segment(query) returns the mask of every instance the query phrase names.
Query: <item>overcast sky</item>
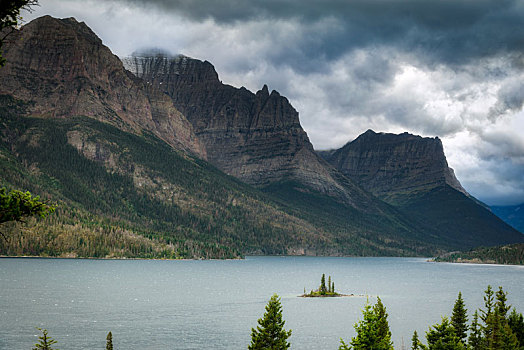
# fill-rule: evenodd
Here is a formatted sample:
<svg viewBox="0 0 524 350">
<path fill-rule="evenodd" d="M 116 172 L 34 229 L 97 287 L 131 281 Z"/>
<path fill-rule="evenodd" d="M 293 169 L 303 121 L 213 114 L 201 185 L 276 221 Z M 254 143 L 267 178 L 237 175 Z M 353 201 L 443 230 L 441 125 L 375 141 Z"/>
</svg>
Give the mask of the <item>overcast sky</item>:
<svg viewBox="0 0 524 350">
<path fill-rule="evenodd" d="M 40 0 L 40 5 L 26 20 L 47 14 L 57 17 L 73 17 L 88 24 L 116 55 L 125 56 L 139 49 L 154 47 L 208 61 L 214 65 L 222 81 L 237 87 L 244 86 L 253 91 L 259 90 L 264 84 L 286 96 L 300 113 L 300 120 L 316 149 L 338 148 L 367 130 L 399 133 L 405 131 L 425 136 L 439 136 L 443 141 L 448 161 L 464 187 L 473 195 L 491 206 L 524 203 L 524 1 L 500 0 L 190 0 Z"/>
</svg>

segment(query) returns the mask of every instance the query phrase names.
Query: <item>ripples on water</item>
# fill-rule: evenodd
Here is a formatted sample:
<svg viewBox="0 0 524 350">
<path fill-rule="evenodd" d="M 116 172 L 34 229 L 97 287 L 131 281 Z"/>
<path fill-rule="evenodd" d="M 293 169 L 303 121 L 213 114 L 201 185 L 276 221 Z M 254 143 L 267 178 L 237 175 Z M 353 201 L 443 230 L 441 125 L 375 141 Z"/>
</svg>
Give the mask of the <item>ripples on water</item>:
<svg viewBox="0 0 524 350">
<path fill-rule="evenodd" d="M 341 337 L 348 341 L 354 334 L 353 324 L 359 319 L 366 297 L 312 299 L 296 297 L 304 291 L 317 288 L 322 274 L 331 275 L 339 292 L 380 296 L 387 309 L 395 347 L 399 350 L 403 342 L 408 349 L 414 329 L 422 335 L 430 325 L 440 321 L 441 316 L 450 315 L 457 293 L 461 290 L 470 314 L 482 304 L 483 292 L 488 284 L 496 287 L 501 285 L 509 292 L 508 299 L 520 312 L 524 312 L 524 268 L 519 266 L 504 266 L 428 263 L 424 259 L 402 258 L 327 258 L 305 257 L 249 257 L 244 260 L 222 261 L 77 260 L 57 259 L 0 259 L 0 349 L 30 349 L 37 341 L 37 327 L 47 328 L 60 349 L 104 349 L 107 332 L 112 330 L 115 349 L 246 349 L 250 341 L 250 330 L 263 314 L 265 306 L 272 293 L 281 295 L 287 329 L 294 330 L 290 340 L 293 349 L 337 349 Z"/>
</svg>

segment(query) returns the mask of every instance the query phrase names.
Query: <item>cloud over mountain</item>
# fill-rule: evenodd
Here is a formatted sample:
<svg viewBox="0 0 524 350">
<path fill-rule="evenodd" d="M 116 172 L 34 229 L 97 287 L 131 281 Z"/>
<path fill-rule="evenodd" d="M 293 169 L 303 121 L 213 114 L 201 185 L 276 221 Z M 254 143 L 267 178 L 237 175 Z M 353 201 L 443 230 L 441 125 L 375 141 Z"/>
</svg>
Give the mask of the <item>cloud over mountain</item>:
<svg viewBox="0 0 524 350">
<path fill-rule="evenodd" d="M 265 84 L 287 96 L 300 114 L 300 120 L 317 149 L 338 147 L 370 128 L 380 131 L 397 132 L 407 131 L 418 134 L 441 137 L 451 165 L 466 189 L 479 198 L 494 204 L 524 202 L 524 180 L 522 176 L 522 136 L 515 130 L 524 130 L 524 2 L 514 0 L 460 0 L 456 1 L 380 0 L 327 0 L 268 0 L 241 1 L 237 0 L 206 1 L 200 0 L 116 0 L 110 1 L 48 0 L 32 16 L 48 14 L 85 20 L 116 54 L 127 55 L 137 49 L 151 46 L 207 60 L 214 64 L 224 82 L 257 90 Z"/>
</svg>

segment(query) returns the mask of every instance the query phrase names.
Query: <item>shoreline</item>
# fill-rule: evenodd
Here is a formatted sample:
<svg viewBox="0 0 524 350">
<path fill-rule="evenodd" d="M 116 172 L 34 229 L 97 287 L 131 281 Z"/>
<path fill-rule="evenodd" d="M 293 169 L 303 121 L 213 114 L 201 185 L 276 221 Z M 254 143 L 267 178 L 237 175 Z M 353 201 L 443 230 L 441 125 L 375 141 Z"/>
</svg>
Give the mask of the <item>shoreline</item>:
<svg viewBox="0 0 524 350">
<path fill-rule="evenodd" d="M 305 298 L 329 298 L 348 297 L 363 297 L 366 295 L 360 294 L 342 294 L 338 293 L 337 295 L 317 295 L 313 296 L 305 294 L 303 294 L 296 297 Z"/>
</svg>

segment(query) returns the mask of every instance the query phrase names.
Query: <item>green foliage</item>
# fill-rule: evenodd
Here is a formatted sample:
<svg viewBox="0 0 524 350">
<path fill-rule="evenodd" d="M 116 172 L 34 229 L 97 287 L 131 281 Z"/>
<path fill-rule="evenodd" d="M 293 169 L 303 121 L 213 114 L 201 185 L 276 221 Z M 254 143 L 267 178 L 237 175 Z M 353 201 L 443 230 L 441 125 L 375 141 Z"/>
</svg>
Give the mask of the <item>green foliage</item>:
<svg viewBox="0 0 524 350">
<path fill-rule="evenodd" d="M 379 350 L 393 350 L 393 344 L 391 340 L 391 333 L 387 319 L 388 315 L 385 307 L 379 298 L 377 298 L 377 303 L 372 307 L 368 300 L 362 311 L 363 319 L 354 325 L 357 335 L 351 339 L 350 345 L 346 344 L 342 339 L 339 350 L 345 350 L 349 349 L 362 350 L 374 349 Z"/>
<path fill-rule="evenodd" d="M 457 299 L 454 305 L 451 320 L 451 325 L 453 326 L 456 335 L 463 344 L 466 344 L 466 340 L 468 328 L 467 323 L 467 311 L 465 307 L 464 301 L 463 301 L 461 292 L 459 292 Z"/>
<path fill-rule="evenodd" d="M 46 329 L 36 328 L 42 332 L 42 336 L 39 336 L 39 341 L 32 350 L 59 350 L 54 348 L 51 346 L 57 343 L 57 341 L 48 336 L 48 332 Z"/>
<path fill-rule="evenodd" d="M 417 331 L 414 331 L 412 338 L 412 341 L 411 350 L 415 350 L 422 349 L 423 347 L 418 337 L 418 335 Z"/>
<path fill-rule="evenodd" d="M 472 350 L 482 350 L 483 343 L 482 336 L 482 331 L 481 326 L 479 322 L 479 318 L 478 311 L 476 310 L 473 316 L 472 325 L 471 323 L 470 329 L 470 333 L 468 339 L 468 347 Z"/>
<path fill-rule="evenodd" d="M 327 292 L 326 284 L 325 279 L 325 274 L 322 274 L 321 281 L 319 289 L 319 291 L 321 295 L 325 295 Z"/>
<path fill-rule="evenodd" d="M 510 314 L 508 318 L 508 324 L 512 331 L 515 335 L 520 345 L 520 349 L 524 349 L 524 318 L 522 314 L 523 313 L 519 313 L 514 309 L 513 309 Z"/>
<path fill-rule="evenodd" d="M 44 218 L 49 214 L 54 212 L 56 208 L 41 201 L 40 200 L 39 196 L 32 196 L 30 192 L 25 192 L 14 190 L 7 192 L 7 188 L 3 187 L 0 190 L 0 224 L 11 221 L 22 221 L 24 217 L 36 216 Z"/>
<path fill-rule="evenodd" d="M 428 350 L 461 350 L 466 348 L 457 335 L 456 335 L 454 327 L 452 325 L 446 317 L 444 317 L 441 323 L 432 326 L 428 332 L 426 332 L 426 337 L 428 345 Z"/>
<path fill-rule="evenodd" d="M 452 321 L 450 323 L 447 318 L 443 318 L 442 323 L 433 326 L 425 335 L 429 346 L 419 345 L 419 349 L 457 349 L 480 350 L 520 350 L 524 348 L 521 341 L 524 333 L 524 318 L 514 310 L 508 315 L 511 306 L 507 306 L 507 294 L 500 286 L 496 294 L 489 284 L 484 293 L 484 309 L 474 311 L 472 322 L 469 328 L 469 336 L 466 341 L 465 325 L 466 321 L 466 312 L 461 292 L 454 305 Z"/>
<path fill-rule="evenodd" d="M 303 297 L 334 297 L 341 296 L 340 294 L 335 292 L 334 284 L 335 283 L 331 281 L 331 276 L 328 277 L 328 283 L 326 287 L 325 274 L 322 274 L 319 288 L 316 290 L 312 290 L 310 293 L 306 294 L 305 289 L 304 287 L 304 292 Z"/>
<path fill-rule="evenodd" d="M 20 12 L 23 9 L 30 9 L 30 6 L 38 4 L 36 0 L 2 0 L 2 4 L 0 7 L 0 68 L 5 64 L 5 60 L 2 56 L 2 51 L 1 51 L 3 44 L 10 32 L 8 28 L 13 28 L 17 26 L 21 21 Z M 3 32 L 5 28 L 7 30 Z"/>
<path fill-rule="evenodd" d="M 258 320 L 258 325 L 256 329 L 252 328 L 251 333 L 251 343 L 248 347 L 249 350 L 260 350 L 264 349 L 273 350 L 289 349 L 290 345 L 286 340 L 291 336 L 292 330 L 286 331 L 284 328 L 285 322 L 282 317 L 282 307 L 278 295 L 274 294 L 269 301 L 265 309 L 266 311 L 263 317 Z"/>
<path fill-rule="evenodd" d="M 107 334 L 106 341 L 106 350 L 113 350 L 112 335 L 111 331 Z"/>
</svg>

